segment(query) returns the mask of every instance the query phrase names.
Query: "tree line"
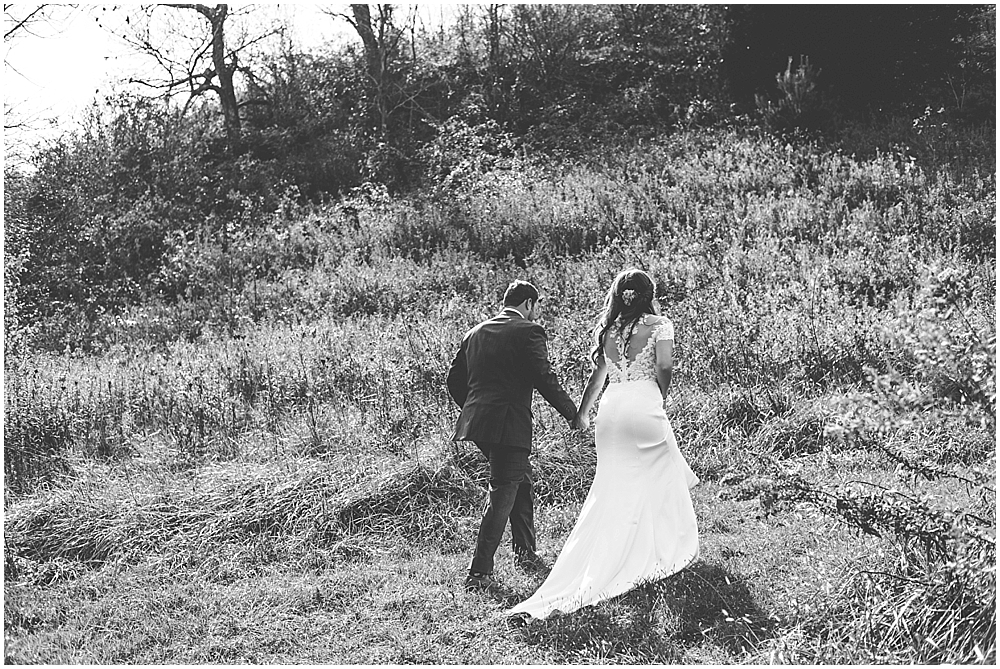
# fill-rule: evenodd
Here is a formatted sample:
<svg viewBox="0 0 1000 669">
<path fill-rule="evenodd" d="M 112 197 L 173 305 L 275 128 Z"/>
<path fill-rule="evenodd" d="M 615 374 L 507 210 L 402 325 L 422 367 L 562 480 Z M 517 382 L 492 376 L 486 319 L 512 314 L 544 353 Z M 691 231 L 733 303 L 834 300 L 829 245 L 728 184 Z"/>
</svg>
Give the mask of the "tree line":
<svg viewBox="0 0 1000 669">
<path fill-rule="evenodd" d="M 171 236 L 201 234 L 222 239 L 292 199 L 319 202 L 340 196 L 365 183 L 383 184 L 390 192 L 411 192 L 441 185 L 457 165 L 471 156 L 517 151 L 564 153 L 625 137 L 655 135 L 683 127 L 742 122 L 821 141 L 836 134 L 843 123 L 894 115 L 914 117 L 926 109 L 945 110 L 951 123 L 990 123 L 995 116 L 995 7 L 991 5 L 875 5 L 871 6 L 735 5 L 459 5 L 450 24 L 429 28 L 417 21 L 411 6 L 355 4 L 328 17 L 349 24 L 356 41 L 306 52 L 295 48 L 277 24 L 250 33 L 239 28 L 228 5 L 172 4 L 148 8 L 130 20 L 123 38 L 158 65 L 159 79 L 135 78 L 117 93 L 94 101 L 75 130 L 33 153 L 30 171 L 5 170 L 5 280 L 9 318 L 40 319 L 69 304 L 91 317 L 152 296 L 175 299 L 180 289 L 156 279 Z M 24 26 L 8 15 L 5 43 Z"/>
</svg>

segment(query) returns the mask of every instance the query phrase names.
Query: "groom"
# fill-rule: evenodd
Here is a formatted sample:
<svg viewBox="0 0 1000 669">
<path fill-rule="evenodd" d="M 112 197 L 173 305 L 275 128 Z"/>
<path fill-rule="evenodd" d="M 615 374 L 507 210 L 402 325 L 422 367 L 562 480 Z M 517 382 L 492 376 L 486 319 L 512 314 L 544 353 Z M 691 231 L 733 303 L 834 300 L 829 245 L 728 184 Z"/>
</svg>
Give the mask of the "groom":
<svg viewBox="0 0 1000 669">
<path fill-rule="evenodd" d="M 509 518 L 515 556 L 518 566 L 527 569 L 545 569 L 545 564 L 535 552 L 536 545 L 533 515 L 532 473 L 529 458 L 532 441 L 532 393 L 533 387 L 570 422 L 575 416 L 577 408 L 549 367 L 545 329 L 534 321 L 538 314 L 538 290 L 531 284 L 517 279 L 509 285 L 503 299 L 504 308 L 498 315 L 479 324 L 466 333 L 448 374 L 447 383 L 451 395 L 462 409 L 453 439 L 473 441 L 489 460 L 489 499 L 480 527 L 475 552 L 465 586 L 499 593 L 500 588 L 493 577 L 494 557 Z"/>
</svg>

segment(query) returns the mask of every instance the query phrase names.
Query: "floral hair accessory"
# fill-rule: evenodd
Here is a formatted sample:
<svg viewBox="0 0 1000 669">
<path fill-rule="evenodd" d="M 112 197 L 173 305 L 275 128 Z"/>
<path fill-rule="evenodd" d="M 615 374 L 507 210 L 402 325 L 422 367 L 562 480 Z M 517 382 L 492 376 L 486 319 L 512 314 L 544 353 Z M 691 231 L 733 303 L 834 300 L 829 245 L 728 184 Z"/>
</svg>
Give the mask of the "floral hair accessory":
<svg viewBox="0 0 1000 669">
<path fill-rule="evenodd" d="M 630 306 L 634 300 L 637 292 L 633 289 L 627 289 L 622 292 L 622 300 L 626 306 Z"/>
</svg>

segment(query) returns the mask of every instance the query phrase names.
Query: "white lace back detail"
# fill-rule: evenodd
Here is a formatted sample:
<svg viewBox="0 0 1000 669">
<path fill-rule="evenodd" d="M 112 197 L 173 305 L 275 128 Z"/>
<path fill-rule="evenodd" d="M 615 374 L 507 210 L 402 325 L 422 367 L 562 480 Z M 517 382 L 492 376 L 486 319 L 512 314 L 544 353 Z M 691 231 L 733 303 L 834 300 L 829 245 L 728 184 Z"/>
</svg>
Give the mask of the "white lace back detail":
<svg viewBox="0 0 1000 669">
<path fill-rule="evenodd" d="M 665 340 L 674 340 L 674 333 L 672 323 L 664 317 L 652 330 L 644 347 L 636 356 L 634 360 L 629 361 L 625 354 L 627 350 L 629 342 L 616 337 L 616 348 L 619 355 L 619 362 L 616 362 L 606 355 L 610 381 L 616 383 L 648 379 L 656 382 L 655 361 L 655 342 Z M 651 316 L 644 316 L 643 325 L 649 325 Z"/>
</svg>

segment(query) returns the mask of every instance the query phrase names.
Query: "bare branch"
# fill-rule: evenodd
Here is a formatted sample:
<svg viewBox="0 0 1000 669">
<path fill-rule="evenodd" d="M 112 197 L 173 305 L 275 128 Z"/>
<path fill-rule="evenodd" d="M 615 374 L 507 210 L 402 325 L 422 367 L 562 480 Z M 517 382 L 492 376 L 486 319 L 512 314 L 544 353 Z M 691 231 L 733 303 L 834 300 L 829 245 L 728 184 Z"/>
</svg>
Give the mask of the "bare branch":
<svg viewBox="0 0 1000 669">
<path fill-rule="evenodd" d="M 234 57 L 241 52 L 256 44 L 269 38 L 282 33 L 282 28 L 277 28 L 269 32 L 259 36 L 248 42 L 241 45 L 235 49 L 231 50 L 228 54 L 230 57 Z"/>
<path fill-rule="evenodd" d="M 353 18 L 348 14 L 328 9 L 321 9 L 321 12 L 334 19 L 342 19 L 346 21 L 357 31 L 357 24 Z"/>
<path fill-rule="evenodd" d="M 157 88 L 169 90 L 193 83 L 199 80 L 211 81 L 215 74 L 213 70 L 208 70 L 200 74 L 193 74 L 182 79 L 173 79 L 166 81 L 159 81 L 155 82 L 137 78 L 129 78 L 127 83 L 133 83 L 138 84 L 152 88 Z M 204 88 L 204 82 L 200 85 Z"/>
<path fill-rule="evenodd" d="M 216 12 L 216 9 L 201 4 L 165 3 L 163 6 L 174 8 L 194 10 L 206 17 L 210 22 L 214 20 Z"/>
<path fill-rule="evenodd" d="M 47 5 L 42 5 L 40 5 L 27 16 L 19 21 L 13 28 L 5 32 L 4 37 L 5 42 L 16 34 L 20 30 L 31 23 L 37 14 L 44 12 Z M 5 15 L 12 5 L 5 5 L 4 9 Z"/>
</svg>

